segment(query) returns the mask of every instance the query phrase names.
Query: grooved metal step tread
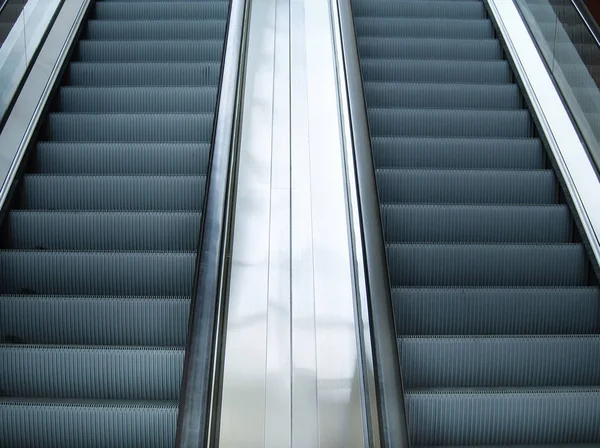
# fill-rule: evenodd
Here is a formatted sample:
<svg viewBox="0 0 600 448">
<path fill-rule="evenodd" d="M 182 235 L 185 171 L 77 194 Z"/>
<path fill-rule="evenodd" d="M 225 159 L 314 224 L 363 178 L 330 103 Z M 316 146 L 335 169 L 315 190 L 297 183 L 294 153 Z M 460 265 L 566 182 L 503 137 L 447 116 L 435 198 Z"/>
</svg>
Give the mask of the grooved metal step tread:
<svg viewBox="0 0 600 448">
<path fill-rule="evenodd" d="M 3 236 L 5 247 L 17 249 L 74 250 L 86 250 L 131 251 L 142 250 L 161 251 L 165 250 L 186 251 L 195 251 L 201 225 L 201 212 L 85 212 L 63 211 L 34 211 L 14 210 L 8 216 Z"/>
<path fill-rule="evenodd" d="M 506 288 L 393 288 L 392 293 L 398 335 L 498 335 L 583 334 L 598 333 L 600 329 L 597 317 L 600 310 L 600 291 L 594 287 Z"/>
<path fill-rule="evenodd" d="M 53 210 L 79 210 L 164 211 L 201 211 L 204 196 L 206 176 L 116 176 L 46 175 L 25 175 L 21 181 L 21 189 L 15 208 L 22 209 Z"/>
<path fill-rule="evenodd" d="M 404 204 L 400 205 L 384 205 L 381 210 L 385 242 L 462 243 L 567 243 L 571 241 L 572 231 L 569 211 L 566 205 L 531 206 L 497 205 L 425 205 Z"/>
<path fill-rule="evenodd" d="M 207 173 L 210 150 L 210 143 L 127 143 L 55 142 L 47 141 L 38 143 L 35 153 L 30 163 L 32 172 L 58 174 L 123 175 L 203 175 Z"/>
<path fill-rule="evenodd" d="M 116 20 L 89 20 L 82 35 L 86 39 L 91 39 L 103 41 L 120 40 L 172 40 L 177 39 L 192 40 L 219 39 L 224 35 L 227 21 L 223 19 L 198 20 L 126 20 L 122 21 Z"/>
<path fill-rule="evenodd" d="M 556 286 L 584 286 L 587 279 L 585 250 L 581 244 L 552 244 L 548 245 L 534 244 L 520 245 L 508 244 L 388 244 L 386 248 L 391 286 L 427 287 L 456 286 L 470 287 L 493 286 L 499 287 Z"/>
<path fill-rule="evenodd" d="M 444 137 L 448 138 L 461 137 L 481 137 L 524 138 L 533 137 L 533 122 L 527 110 L 459 110 L 415 109 L 370 108 L 368 112 L 371 133 L 372 137 L 410 136 L 417 137 Z"/>
<path fill-rule="evenodd" d="M 403 382 L 406 389 L 436 387 L 539 387 L 600 386 L 600 359 L 597 355 L 600 349 L 600 336 L 596 335 L 575 336 L 571 335 L 555 335 L 557 336 L 495 337 L 484 336 L 474 337 L 403 337 L 398 340 L 400 359 L 403 366 Z"/>
<path fill-rule="evenodd" d="M 209 113 L 187 114 L 86 114 L 61 113 L 49 113 L 45 135 L 45 139 L 54 141 L 111 142 L 196 142 L 209 143 L 212 135 L 213 114 Z"/>
<path fill-rule="evenodd" d="M 150 295 L 173 296 L 188 296 L 192 293 L 194 269 L 195 252 L 87 252 L 65 251 L 0 251 L 0 277 L 3 294 L 89 295 L 128 295 L 139 296 Z"/>
<path fill-rule="evenodd" d="M 495 169 L 499 170 L 534 169 L 543 169 L 545 163 L 543 147 L 539 139 L 477 138 L 408 137 L 376 137 L 371 140 L 375 167 L 380 168 L 428 168 L 451 169 Z"/>
<path fill-rule="evenodd" d="M 494 30 L 490 21 L 486 19 L 476 20 L 469 20 L 438 18 L 420 18 L 384 17 L 380 18 L 366 17 L 358 17 L 355 22 L 355 30 L 358 35 L 366 37 L 413 37 L 459 39 L 480 38 L 486 39 L 494 37 Z"/>
<path fill-rule="evenodd" d="M 59 112 L 81 113 L 203 113 L 212 114 L 215 108 L 218 88 L 216 86 L 198 87 L 165 87 L 161 88 L 151 87 L 78 87 L 65 86 L 59 91 L 57 108 Z"/>
<path fill-rule="evenodd" d="M 71 62 L 68 68 L 70 85 L 93 86 L 188 86 L 217 85 L 220 74 L 220 64 L 216 62 L 177 63 L 155 62 L 128 62 L 105 64 L 97 62 Z"/>
<path fill-rule="evenodd" d="M 368 99 L 368 107 L 372 109 L 381 108 L 389 108 L 402 109 L 406 108 L 423 109 L 458 109 L 509 110 L 521 108 L 522 102 L 520 91 L 516 84 L 496 85 L 465 84 L 453 85 L 434 83 L 410 83 L 398 84 L 369 82 L 364 85 L 365 94 Z"/>
<path fill-rule="evenodd" d="M 552 171 L 544 170 L 495 171 L 491 170 L 433 170 L 379 169 L 376 174 L 381 204 L 398 203 L 465 204 L 552 204 L 556 199 L 558 188 Z"/>
<path fill-rule="evenodd" d="M 169 20 L 174 19 L 185 20 L 226 19 L 229 8 L 229 2 L 225 0 L 219 1 L 206 1 L 199 2 L 181 1 L 159 2 L 108 2 L 104 1 L 95 3 L 90 18 L 100 20 Z"/>
<path fill-rule="evenodd" d="M 501 84 L 512 82 L 512 75 L 508 62 L 504 60 L 461 61 L 441 60 L 408 59 L 381 59 L 367 58 L 363 56 L 361 60 L 361 69 L 364 81 L 386 81 L 430 83 L 451 83 L 455 84 L 464 83 Z"/>
<path fill-rule="evenodd" d="M 83 40 L 79 41 L 77 51 L 77 60 L 84 62 L 171 62 L 175 63 L 200 61 L 205 62 L 217 62 L 221 60 L 223 45 L 222 39 L 199 40 L 150 41 L 109 41 Z"/>
<path fill-rule="evenodd" d="M 449 18 L 472 19 L 482 19 L 486 18 L 485 8 L 481 2 L 453 2 L 429 0 L 427 1 L 401 1 L 403 2 L 384 0 L 376 1 L 353 1 L 353 11 L 356 17 L 401 17 L 424 18 Z"/>
<path fill-rule="evenodd" d="M 475 61 L 484 60 L 495 60 L 503 58 L 503 51 L 498 41 L 494 39 L 433 39 L 411 38 L 367 37 L 359 37 L 357 41 L 359 54 L 363 57 L 389 59 L 401 58 L 430 59 L 442 60 L 446 59 Z"/>
<path fill-rule="evenodd" d="M 0 319 L 4 341 L 28 344 L 144 346 L 151 347 L 163 346 L 182 347 L 186 344 L 190 297 L 77 296 L 19 295 L 0 295 L 1 312 Z"/>
</svg>

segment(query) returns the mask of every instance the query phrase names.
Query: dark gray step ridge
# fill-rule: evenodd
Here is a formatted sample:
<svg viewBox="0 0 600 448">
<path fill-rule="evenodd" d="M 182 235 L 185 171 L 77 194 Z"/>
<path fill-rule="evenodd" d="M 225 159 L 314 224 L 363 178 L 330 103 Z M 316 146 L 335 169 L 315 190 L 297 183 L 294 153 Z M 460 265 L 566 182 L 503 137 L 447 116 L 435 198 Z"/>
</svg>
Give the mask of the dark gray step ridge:
<svg viewBox="0 0 600 448">
<path fill-rule="evenodd" d="M 0 438 L 7 447 L 38 447 L 47 446 L 69 448 L 98 447 L 126 448 L 130 447 L 163 448 L 172 447 L 175 442 L 178 409 L 176 401 L 162 402 L 136 401 L 122 402 L 91 400 L 61 400 L 19 399 L 1 398 L 0 403 L 0 420 L 6 424 L 0 425 Z"/>
<path fill-rule="evenodd" d="M 430 205 L 402 204 L 383 206 L 381 210 L 385 242 L 390 243 L 409 242 L 430 243 L 566 243 L 571 241 L 572 234 L 571 221 L 568 207 L 564 205 L 536 206 L 492 205 Z"/>
<path fill-rule="evenodd" d="M 227 20 L 209 19 L 207 20 L 133 20 L 88 20 L 83 33 L 83 38 L 97 40 L 171 40 L 178 39 L 195 40 L 224 38 Z"/>
<path fill-rule="evenodd" d="M 202 176 L 117 176 L 37 175 L 25 175 L 21 181 L 19 195 L 15 208 L 20 209 L 52 210 L 155 211 L 200 211 L 203 205 L 206 177 Z"/>
<path fill-rule="evenodd" d="M 76 87 L 65 86 L 61 88 L 58 95 L 57 112 L 85 113 L 213 113 L 216 108 L 217 86 L 199 87 L 170 87 L 158 88 L 155 86 L 149 87 Z"/>
<path fill-rule="evenodd" d="M 392 137 L 396 136 L 417 137 L 444 137 L 448 138 L 461 137 L 473 137 L 530 138 L 534 136 L 534 125 L 528 110 L 457 110 L 370 108 L 368 112 L 371 133 L 371 137 Z"/>
<path fill-rule="evenodd" d="M 196 142 L 209 143 L 212 135 L 213 115 L 209 113 L 197 114 L 84 114 L 58 113 L 50 113 L 48 119 L 44 137 L 49 140 L 57 141 L 108 142 Z"/>
<path fill-rule="evenodd" d="M 600 387 L 580 388 L 528 390 L 483 390 L 439 389 L 431 392 L 407 393 L 405 397 L 410 438 L 414 445 L 432 445 L 436 446 L 467 445 L 565 444 L 596 443 L 600 437 Z"/>
<path fill-rule="evenodd" d="M 395 310 L 396 326 L 399 335 L 518 335 L 563 334 L 576 333 L 587 334 L 600 332 L 600 291 L 595 287 L 542 288 L 392 288 L 392 296 Z"/>
<path fill-rule="evenodd" d="M 210 143 L 97 143 L 49 142 L 38 142 L 36 150 L 30 162 L 30 170 L 37 173 L 70 174 L 115 175 L 203 175 L 207 173 L 210 151 Z"/>
<path fill-rule="evenodd" d="M 34 346 L 26 345 L 0 345 L 0 388 L 3 396 L 62 399 L 66 398 L 89 399 L 148 400 L 178 400 L 181 380 L 183 371 L 184 349 L 154 348 L 139 349 L 135 348 Z"/>
<path fill-rule="evenodd" d="M 431 83 L 468 84 L 476 83 L 483 84 L 504 84 L 512 82 L 512 74 L 507 60 L 471 61 L 434 60 L 416 59 L 370 59 L 362 56 L 360 62 L 364 82 L 374 81 Z"/>
<path fill-rule="evenodd" d="M 189 296 L 192 291 L 196 252 L 86 252 L 64 251 L 13 251 L 0 251 L 0 286 L 2 294 L 83 295 L 165 296 Z"/>
<path fill-rule="evenodd" d="M 364 93 L 368 108 L 386 108 L 443 109 L 466 109 L 499 110 L 520 109 L 522 105 L 522 98 L 518 86 L 514 84 L 498 85 L 462 84 L 457 85 L 430 83 L 381 83 L 367 82 L 364 86 Z"/>
<path fill-rule="evenodd" d="M 101 20 L 170 20 L 177 19 L 181 20 L 226 19 L 229 9 L 228 1 L 202 1 L 198 2 L 182 1 L 160 2 L 109 2 L 103 1 L 101 2 L 96 2 L 90 18 Z"/>
<path fill-rule="evenodd" d="M 443 60 L 447 59 L 476 61 L 483 60 L 496 60 L 503 59 L 503 50 L 498 40 L 494 39 L 434 39 L 410 38 L 363 37 L 358 37 L 357 42 L 358 50 L 361 57 L 366 58 L 395 59 L 406 59 Z"/>
<path fill-rule="evenodd" d="M 581 244 L 527 244 L 521 245 L 505 244 L 391 244 L 386 247 L 391 286 L 396 287 L 534 287 L 565 286 L 585 286 L 587 279 L 586 263 L 587 255 Z"/>
<path fill-rule="evenodd" d="M 174 62 L 221 62 L 223 47 L 223 39 L 206 40 L 142 41 L 113 41 L 79 40 L 76 57 L 79 61 L 86 62 Z"/>
<path fill-rule="evenodd" d="M 404 387 L 409 390 L 415 388 L 444 387 L 547 387 L 570 386 L 600 386 L 600 339 L 599 335 L 556 335 L 558 336 L 494 337 L 483 336 L 477 337 L 403 337 L 398 340 Z"/>
<path fill-rule="evenodd" d="M 386 1 L 382 0 L 376 1 L 352 0 L 354 18 L 365 17 L 395 17 L 418 18 L 447 18 L 470 19 L 482 19 L 486 18 L 486 12 L 483 3 L 479 2 L 458 2 L 436 1 L 431 0 L 427 1 Z"/>
<path fill-rule="evenodd" d="M 190 297 L 144 297 L 114 296 L 84 296 L 8 295 L 0 296 L 0 307 L 3 311 L 0 315 L 0 341 L 31 344 L 143 346 L 162 346 L 183 347 L 186 342 L 190 301 Z"/>
<path fill-rule="evenodd" d="M 356 17 L 355 22 L 355 31 L 357 36 L 364 37 L 401 37 L 414 38 L 418 37 L 425 38 L 470 39 L 478 38 L 483 39 L 494 37 L 494 30 L 490 21 L 486 19 L 476 20 L 469 20 L 438 18 L 422 18 L 382 17 L 378 18 L 370 17 Z"/>
<path fill-rule="evenodd" d="M 554 174 L 551 170 L 518 171 L 469 170 L 379 169 L 376 174 L 380 200 L 382 204 L 401 203 L 459 204 L 550 204 L 556 202 L 558 189 Z"/>
<path fill-rule="evenodd" d="M 455 169 L 495 169 L 499 170 L 520 169 L 540 169 L 545 167 L 545 152 L 539 139 L 479 138 L 410 137 L 377 137 L 372 139 L 372 148 L 375 166 L 379 168 L 432 168 Z"/>
<path fill-rule="evenodd" d="M 174 63 L 135 63 L 129 62 L 105 64 L 101 63 L 79 62 L 74 62 L 69 63 L 68 72 L 68 78 L 71 85 L 88 86 L 196 86 L 212 85 L 216 86 L 219 81 L 220 71 L 220 62 Z"/>
<path fill-rule="evenodd" d="M 166 250 L 179 251 L 195 251 L 201 226 L 201 212 L 115 212 L 32 211 L 16 210 L 9 213 L 5 219 L 6 227 L 4 233 L 5 247 L 19 249 L 68 250 L 117 250 L 128 251 L 143 250 L 162 251 Z"/>
</svg>

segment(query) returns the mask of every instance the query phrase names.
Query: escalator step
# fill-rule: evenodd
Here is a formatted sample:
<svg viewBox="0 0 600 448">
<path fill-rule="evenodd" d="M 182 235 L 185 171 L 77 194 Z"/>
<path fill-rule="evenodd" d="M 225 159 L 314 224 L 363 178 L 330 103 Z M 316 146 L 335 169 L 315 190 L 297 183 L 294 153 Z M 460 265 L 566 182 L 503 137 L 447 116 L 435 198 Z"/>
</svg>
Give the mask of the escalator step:
<svg viewBox="0 0 600 448">
<path fill-rule="evenodd" d="M 171 20 L 134 21 L 102 20 L 88 20 L 83 36 L 87 39 L 92 39 L 100 41 L 113 40 L 165 40 L 184 39 L 188 40 L 221 39 L 225 32 L 227 20 L 210 19 L 201 21 Z"/>
<path fill-rule="evenodd" d="M 61 112 L 78 113 L 86 112 L 97 113 L 213 113 L 216 104 L 217 86 L 213 87 L 177 87 L 157 89 L 152 87 L 63 87 L 60 91 L 58 97 L 57 111 Z"/>
<path fill-rule="evenodd" d="M 0 370 L 2 379 L 0 385 L 4 396 L 67 399 L 165 400 L 174 400 L 178 399 L 183 368 L 184 349 L 143 349 L 92 347 L 51 347 L 24 345 L 0 345 Z"/>
<path fill-rule="evenodd" d="M 406 389 L 437 387 L 550 387 L 573 386 L 600 386 L 600 359 L 597 355 L 600 350 L 600 336 L 486 337 L 401 337 L 398 342 L 401 362 L 403 366 L 403 383 Z"/>
<path fill-rule="evenodd" d="M 409 287 L 471 287 L 492 286 L 496 287 L 559 286 L 584 286 L 587 280 L 585 248 L 579 244 L 526 245 L 482 244 L 393 244 L 386 247 L 391 285 Z"/>
<path fill-rule="evenodd" d="M 213 114 L 207 113 L 201 114 L 86 114 L 51 113 L 48 118 L 48 122 L 45 136 L 47 140 L 62 141 L 116 142 L 209 142 L 212 134 Z"/>
<path fill-rule="evenodd" d="M 364 90 L 368 103 L 368 108 L 386 108 L 443 109 L 449 108 L 458 109 L 485 109 L 489 110 L 518 109 L 521 105 L 521 98 L 519 89 L 516 84 L 497 85 L 474 85 L 464 84 L 456 85 L 425 83 L 396 84 L 386 83 L 374 83 L 370 82 L 364 84 Z"/>
<path fill-rule="evenodd" d="M 564 444 L 593 443 L 600 439 L 600 387 L 583 388 L 541 389 L 470 389 L 455 389 L 413 392 L 406 394 L 408 426 L 412 442 L 416 445 L 453 446 L 466 445 Z"/>
<path fill-rule="evenodd" d="M 485 19 L 486 15 L 485 8 L 481 2 L 460 1 L 456 2 L 440 1 L 428 0 L 430 1 L 404 1 L 400 2 L 385 0 L 380 0 L 376 1 L 353 1 L 353 11 L 356 17 L 397 17 L 428 18 L 445 18 L 468 19 Z"/>
<path fill-rule="evenodd" d="M 489 243 L 493 242 L 500 243 L 520 242 L 525 243 L 566 243 L 571 241 L 572 230 L 569 211 L 567 205 L 537 206 L 525 206 L 433 205 L 423 205 L 406 204 L 382 207 L 381 213 L 385 240 L 389 243 L 414 242 L 429 243 Z"/>
<path fill-rule="evenodd" d="M 108 64 L 83 62 L 72 62 L 68 67 L 69 79 L 71 85 L 92 86 L 181 86 L 215 85 L 219 82 L 220 64 L 215 62 L 181 63 L 174 64 L 170 63 L 133 63 L 129 62 Z"/>
<path fill-rule="evenodd" d="M 188 175 L 207 174 L 210 149 L 209 143 L 95 143 L 39 142 L 35 153 L 30 164 L 32 171 L 39 173 L 68 174 L 121 175 L 173 175 L 177 174 Z"/>
<path fill-rule="evenodd" d="M 540 141 L 536 139 L 463 138 L 427 138 L 397 137 L 393 138 L 380 137 L 372 139 L 372 148 L 375 166 L 379 168 L 434 168 L 457 169 L 496 169 L 500 170 L 515 169 L 539 169 L 544 168 L 544 151 Z"/>
<path fill-rule="evenodd" d="M 155 2 L 107 1 L 96 2 L 91 17 L 92 19 L 107 20 L 192 20 L 223 19 L 227 18 L 229 7 L 228 1 L 212 1 L 207 0 L 198 2 L 184 1 Z"/>
<path fill-rule="evenodd" d="M 4 232 L 5 247 L 17 249 L 74 250 L 125 250 L 130 251 L 143 250 L 162 251 L 166 250 L 187 251 L 195 251 L 201 222 L 201 212 L 136 212 L 87 212 L 25 211 L 15 210 L 7 216 L 7 228 Z"/>
<path fill-rule="evenodd" d="M 188 40 L 158 41 L 105 41 L 85 40 L 79 41 L 77 55 L 79 60 L 83 62 L 164 62 L 168 61 L 177 62 L 192 62 L 196 61 L 211 62 L 220 62 L 223 46 L 223 41 L 218 39 L 200 41 Z"/>
<path fill-rule="evenodd" d="M 475 39 L 485 39 L 492 38 L 494 34 L 493 26 L 489 20 L 469 20 L 447 19 L 439 18 L 435 19 L 427 18 L 402 18 L 384 17 L 380 18 L 366 17 L 361 17 L 356 19 L 355 24 L 355 28 L 357 35 L 368 37 L 401 37 L 412 38 L 416 37 L 431 38 L 464 39 L 474 38 Z"/>
<path fill-rule="evenodd" d="M 45 296 L 41 295 L 31 296 L 0 296 L 1 320 L 0 328 L 6 341 L 31 344 L 143 346 L 150 347 L 164 346 L 181 347 L 185 345 L 190 302 L 190 297 L 115 297 Z"/>
<path fill-rule="evenodd" d="M 600 308 L 600 291 L 596 288 L 500 288 L 496 289 L 460 288 L 422 288 L 416 289 L 396 288 L 392 290 L 398 334 L 413 335 L 524 335 L 543 334 L 596 333 L 600 330 L 597 318 Z"/>
<path fill-rule="evenodd" d="M 39 251 L 0 251 L 1 281 L 4 294 L 81 295 L 107 295 L 142 296 L 152 295 L 167 296 L 190 296 L 193 283 L 195 252 L 95 252 Z"/>
<path fill-rule="evenodd" d="M 368 113 L 372 137 L 412 136 L 417 137 L 485 137 L 524 138 L 533 137 L 533 122 L 527 110 L 463 110 L 409 109 L 370 109 Z"/>
<path fill-rule="evenodd" d="M 357 39 L 359 54 L 365 58 L 379 58 L 383 59 L 412 58 L 426 60 L 432 59 L 441 60 L 445 59 L 477 61 L 482 60 L 497 60 L 503 58 L 503 51 L 498 41 L 494 39 L 465 40 L 453 39 L 442 40 L 438 39 L 406 38 L 362 37 Z"/>
<path fill-rule="evenodd" d="M 364 82 L 377 81 L 383 81 L 431 83 L 458 83 L 503 84 L 511 82 L 512 76 L 508 62 L 504 60 L 474 61 L 454 61 L 448 60 L 440 61 L 416 59 L 418 60 L 368 59 L 361 56 L 361 68 Z"/>
<path fill-rule="evenodd" d="M 103 447 L 124 448 L 131 447 L 162 448 L 174 445 L 178 409 L 176 401 L 166 402 L 154 402 L 144 401 L 136 402 L 100 401 L 92 402 L 77 400 L 64 401 L 14 398 L 1 398 L 0 403 L 0 420 L 6 424 L 0 426 L 0 438 L 7 446 L 24 447 L 99 448 Z"/>
<path fill-rule="evenodd" d="M 204 197 L 205 176 L 74 176 L 52 175 L 26 175 L 22 180 L 19 201 L 16 208 L 46 210 L 97 210 L 160 211 L 200 211 Z"/>
<path fill-rule="evenodd" d="M 463 204 L 476 203 L 499 204 L 548 204 L 553 203 L 557 195 L 557 188 L 556 181 L 552 172 L 547 170 L 525 171 L 461 170 L 421 170 L 386 169 L 377 171 L 377 182 L 379 189 L 380 200 L 382 204 L 391 203 L 448 203 Z"/>
</svg>

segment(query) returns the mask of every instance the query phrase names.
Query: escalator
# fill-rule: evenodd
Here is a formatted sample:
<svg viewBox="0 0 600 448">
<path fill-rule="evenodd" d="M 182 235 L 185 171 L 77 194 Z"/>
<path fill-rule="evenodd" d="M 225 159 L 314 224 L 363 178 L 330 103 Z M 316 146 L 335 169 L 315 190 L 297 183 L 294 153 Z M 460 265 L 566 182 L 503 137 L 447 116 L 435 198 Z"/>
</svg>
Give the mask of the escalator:
<svg viewBox="0 0 600 448">
<path fill-rule="evenodd" d="M 395 320 L 410 444 L 416 447 L 449 446 L 493 446 L 600 445 L 600 292 L 595 271 L 552 165 L 482 0 L 351 0 L 380 205 Z"/>
<path fill-rule="evenodd" d="M 98 0 L 92 3 L 88 16 L 37 137 L 2 224 L 0 259 L 0 436 L 2 447 L 53 446 L 61 447 L 124 446 L 163 447 L 174 446 L 189 313 L 208 166 L 229 5 L 228 0 L 128 0 Z"/>
</svg>

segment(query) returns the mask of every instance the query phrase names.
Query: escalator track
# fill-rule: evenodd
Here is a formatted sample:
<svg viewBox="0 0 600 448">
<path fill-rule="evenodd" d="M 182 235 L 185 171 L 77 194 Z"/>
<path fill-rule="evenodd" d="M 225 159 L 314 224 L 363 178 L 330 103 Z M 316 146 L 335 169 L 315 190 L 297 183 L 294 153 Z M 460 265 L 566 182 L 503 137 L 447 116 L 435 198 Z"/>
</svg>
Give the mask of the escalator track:
<svg viewBox="0 0 600 448">
<path fill-rule="evenodd" d="M 0 232 L 0 436 L 1 446 L 114 447 L 161 447 L 174 446 L 197 245 L 200 230 L 229 1 L 96 0 L 91 9 L 21 177 Z"/>
<path fill-rule="evenodd" d="M 393 303 L 410 443 L 414 447 L 453 446 L 545 446 L 562 444 L 600 446 L 600 331 L 598 281 L 561 187 L 482 0 L 351 0 L 366 103 Z"/>
</svg>

